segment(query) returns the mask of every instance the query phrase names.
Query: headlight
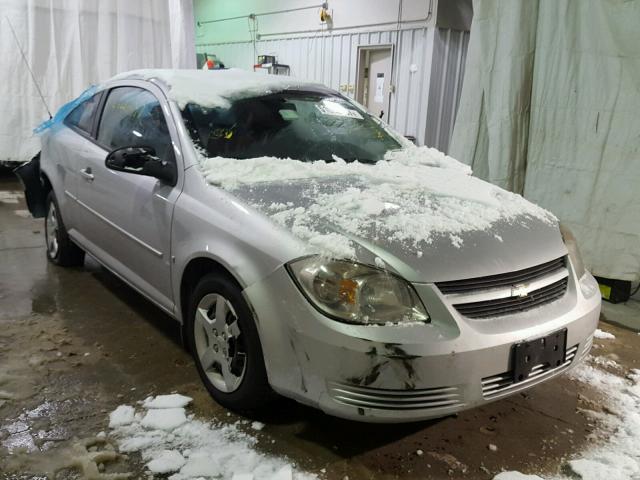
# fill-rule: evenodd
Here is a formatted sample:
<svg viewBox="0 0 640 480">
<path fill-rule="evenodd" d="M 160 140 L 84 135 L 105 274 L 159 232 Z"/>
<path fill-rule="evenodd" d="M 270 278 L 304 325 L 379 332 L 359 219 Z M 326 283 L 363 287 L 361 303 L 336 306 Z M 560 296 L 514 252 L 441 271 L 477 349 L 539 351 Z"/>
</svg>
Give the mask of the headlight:
<svg viewBox="0 0 640 480">
<path fill-rule="evenodd" d="M 412 286 L 404 280 L 384 270 L 348 261 L 327 259 L 319 256 L 312 256 L 293 262 L 287 268 L 304 294 L 313 305 L 322 312 L 335 319 L 350 323 L 365 324 L 379 324 L 409 322 L 429 322 L 429 316 Z"/>
<path fill-rule="evenodd" d="M 586 272 L 586 270 L 575 238 L 571 231 L 566 226 L 561 223 L 559 227 L 564 242 L 567 248 L 571 262 L 579 280 Z"/>
</svg>

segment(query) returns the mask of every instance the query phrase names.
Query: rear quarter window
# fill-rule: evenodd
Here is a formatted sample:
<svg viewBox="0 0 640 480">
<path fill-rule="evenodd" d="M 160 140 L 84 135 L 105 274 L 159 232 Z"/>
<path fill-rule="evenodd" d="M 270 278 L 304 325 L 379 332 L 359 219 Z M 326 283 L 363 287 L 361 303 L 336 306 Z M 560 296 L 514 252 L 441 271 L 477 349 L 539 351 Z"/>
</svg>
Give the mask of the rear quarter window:
<svg viewBox="0 0 640 480">
<path fill-rule="evenodd" d="M 100 92 L 80 104 L 68 114 L 64 121 L 66 125 L 80 130 L 90 135 L 91 134 L 95 115 L 97 111 L 102 92 Z"/>
</svg>

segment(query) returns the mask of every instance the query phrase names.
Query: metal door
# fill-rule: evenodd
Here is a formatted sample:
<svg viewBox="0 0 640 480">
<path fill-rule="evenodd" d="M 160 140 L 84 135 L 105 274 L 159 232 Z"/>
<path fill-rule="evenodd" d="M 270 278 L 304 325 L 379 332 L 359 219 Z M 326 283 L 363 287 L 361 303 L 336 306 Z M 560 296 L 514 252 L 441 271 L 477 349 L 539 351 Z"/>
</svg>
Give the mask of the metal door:
<svg viewBox="0 0 640 480">
<path fill-rule="evenodd" d="M 358 93 L 357 98 L 368 110 L 371 114 L 388 121 L 388 109 L 390 102 L 392 61 L 392 49 L 389 45 L 384 47 L 360 47 L 358 75 Z"/>
<path fill-rule="evenodd" d="M 165 150 L 156 154 L 164 159 L 163 155 L 170 156 L 175 161 L 181 161 L 175 155 L 177 136 L 166 101 L 159 90 L 145 85 L 144 89 L 127 85 L 112 88 L 106 97 L 97 133 L 97 141 L 94 153 L 80 169 L 81 182 L 78 191 L 78 202 L 82 209 L 81 234 L 95 256 L 131 284 L 169 311 L 174 310 L 171 285 L 171 257 L 170 244 L 172 215 L 175 202 L 180 193 L 181 176 L 179 167 L 179 180 L 177 186 L 166 185 L 156 178 L 106 169 L 105 162 L 108 152 L 115 147 L 128 146 L 148 146 L 154 125 L 146 116 L 135 126 L 135 121 L 153 110 L 157 121 L 167 128 L 168 144 Z M 107 138 L 102 134 L 110 129 L 118 128 L 118 135 Z M 129 116 L 119 117 L 120 111 Z"/>
</svg>

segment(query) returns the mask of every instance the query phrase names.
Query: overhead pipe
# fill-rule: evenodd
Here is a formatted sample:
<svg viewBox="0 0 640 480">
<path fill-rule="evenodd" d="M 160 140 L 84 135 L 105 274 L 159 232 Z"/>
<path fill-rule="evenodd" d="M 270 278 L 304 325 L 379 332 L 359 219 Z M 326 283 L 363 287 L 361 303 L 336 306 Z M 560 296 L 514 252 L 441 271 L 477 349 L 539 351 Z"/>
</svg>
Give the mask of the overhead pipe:
<svg viewBox="0 0 640 480">
<path fill-rule="evenodd" d="M 325 2 L 321 4 L 280 10 L 258 13 L 252 13 L 245 15 L 202 21 L 197 22 L 198 27 L 201 27 L 202 25 L 221 22 L 226 21 L 236 20 L 246 18 L 254 18 L 264 16 L 280 14 L 313 9 L 324 8 L 328 8 L 328 4 L 329 3 Z"/>
<path fill-rule="evenodd" d="M 394 25 L 400 25 L 420 23 L 425 23 L 431 20 L 433 13 L 433 0 L 430 0 L 428 9 L 427 16 L 422 18 L 407 20 L 399 20 L 347 26 L 337 27 L 332 27 L 329 31 L 351 30 L 363 28 L 380 27 Z M 324 29 L 308 29 L 306 30 L 289 31 L 283 32 L 278 32 L 259 34 L 260 37 L 295 35 L 321 32 Z M 241 42 L 232 42 L 235 43 L 243 43 Z"/>
<path fill-rule="evenodd" d="M 430 0 L 428 10 L 426 17 L 408 20 L 379 22 L 375 23 L 336 27 L 331 28 L 331 32 L 335 31 L 350 30 L 365 28 L 380 27 L 400 24 L 401 25 L 422 23 L 426 23 L 430 21 L 433 15 L 433 0 Z M 297 35 L 324 32 L 324 29 L 307 29 L 293 31 L 277 32 L 258 34 L 258 38 L 266 37 L 279 36 Z M 245 39 L 231 42 L 216 42 L 200 43 L 195 46 L 206 46 L 222 44 L 235 44 L 246 43 Z M 250 15 L 233 17 L 205 22 L 208 23 L 219 21 L 246 18 Z M 304 9 L 318 7 L 300 7 Z M 326 3 L 320 6 L 324 6 Z"/>
</svg>

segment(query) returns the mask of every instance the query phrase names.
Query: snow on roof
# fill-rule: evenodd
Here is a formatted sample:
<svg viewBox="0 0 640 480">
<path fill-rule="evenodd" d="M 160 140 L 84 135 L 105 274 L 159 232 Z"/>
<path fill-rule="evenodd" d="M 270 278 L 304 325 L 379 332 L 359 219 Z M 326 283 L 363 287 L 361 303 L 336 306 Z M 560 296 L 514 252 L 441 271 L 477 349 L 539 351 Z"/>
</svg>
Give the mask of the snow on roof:
<svg viewBox="0 0 640 480">
<path fill-rule="evenodd" d="M 169 88 L 168 95 L 170 99 L 175 101 L 182 110 L 188 103 L 196 103 L 206 107 L 228 107 L 231 100 L 263 95 L 289 88 L 300 88 L 306 86 L 326 88 L 321 85 L 287 76 L 266 75 L 238 69 L 210 70 L 165 69 L 142 69 L 122 73 L 113 77 L 110 81 L 129 79 L 159 80 Z"/>
</svg>

